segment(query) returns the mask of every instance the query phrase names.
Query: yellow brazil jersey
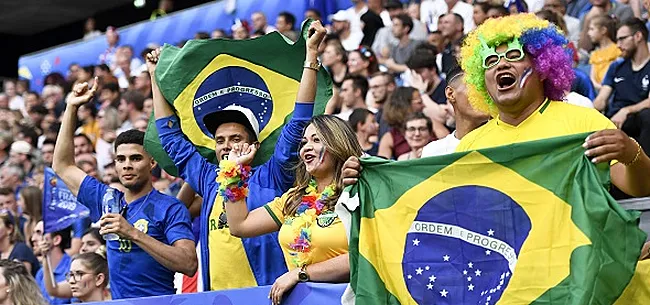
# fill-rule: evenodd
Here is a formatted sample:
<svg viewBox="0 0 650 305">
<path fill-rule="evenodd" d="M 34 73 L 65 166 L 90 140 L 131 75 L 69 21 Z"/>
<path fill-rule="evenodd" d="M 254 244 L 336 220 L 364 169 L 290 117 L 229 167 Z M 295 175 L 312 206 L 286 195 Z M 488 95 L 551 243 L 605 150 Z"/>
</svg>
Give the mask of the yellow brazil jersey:
<svg viewBox="0 0 650 305">
<path fill-rule="evenodd" d="M 208 239 L 208 243 L 210 250 L 210 260 L 209 269 L 211 290 L 218 290 L 251 287 L 258 286 L 254 276 L 246 253 L 241 239 L 231 235 L 227 223 L 226 215 L 223 206 L 223 201 L 221 196 L 217 196 L 209 217 L 208 224 L 209 230 Z M 227 253 L 227 258 L 223 257 Z"/>
<path fill-rule="evenodd" d="M 500 146 L 520 142 L 524 142 L 581 133 L 598 131 L 605 129 L 616 129 L 614 124 L 597 110 L 569 104 L 564 102 L 552 101 L 547 100 L 532 114 L 517 126 L 513 126 L 503 122 L 498 117 L 489 121 L 484 125 L 464 136 L 456 150 L 458 152 Z"/>
<path fill-rule="evenodd" d="M 348 242 L 344 226 L 340 219 L 334 211 L 327 211 L 318 216 L 316 222 L 310 226 L 311 232 L 311 237 L 310 260 L 307 264 L 312 264 L 322 262 L 340 255 L 348 253 Z M 300 267 L 295 265 L 289 251 L 291 250 L 289 246 L 296 238 L 299 228 L 294 228 L 293 217 L 288 217 L 284 216 L 283 210 L 288 198 L 289 191 L 282 196 L 265 205 L 265 208 L 280 227 L 279 236 L 279 242 L 283 252 L 288 269 L 290 270 Z"/>
</svg>

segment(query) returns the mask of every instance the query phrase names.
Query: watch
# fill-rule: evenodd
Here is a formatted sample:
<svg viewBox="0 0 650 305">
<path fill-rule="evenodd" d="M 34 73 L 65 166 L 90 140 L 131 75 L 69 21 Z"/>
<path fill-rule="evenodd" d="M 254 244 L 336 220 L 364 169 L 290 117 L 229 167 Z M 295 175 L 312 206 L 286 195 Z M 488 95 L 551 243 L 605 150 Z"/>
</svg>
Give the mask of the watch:
<svg viewBox="0 0 650 305">
<path fill-rule="evenodd" d="M 319 71 L 319 70 L 321 66 L 321 62 L 317 60 L 313 62 L 307 61 L 304 62 L 304 68 L 313 69 L 311 70 Z"/>
<path fill-rule="evenodd" d="M 307 266 L 308 265 L 303 265 L 299 271 L 298 272 L 298 278 L 299 282 L 306 282 L 310 280 L 309 276 L 306 270 Z"/>
</svg>

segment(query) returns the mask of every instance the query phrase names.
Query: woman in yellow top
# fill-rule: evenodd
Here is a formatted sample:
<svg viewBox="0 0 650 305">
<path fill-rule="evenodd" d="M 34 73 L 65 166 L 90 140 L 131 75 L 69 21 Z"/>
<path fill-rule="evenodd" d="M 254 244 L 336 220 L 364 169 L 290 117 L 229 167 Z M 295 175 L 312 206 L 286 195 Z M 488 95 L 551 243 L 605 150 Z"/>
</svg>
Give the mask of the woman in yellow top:
<svg viewBox="0 0 650 305">
<path fill-rule="evenodd" d="M 607 15 L 603 15 L 593 18 L 590 23 L 587 34 L 594 45 L 598 45 L 598 49 L 594 50 L 590 57 L 589 64 L 592 66 L 590 76 L 592 82 L 596 90 L 600 90 L 602 81 L 611 63 L 622 54 L 614 41 L 616 33 L 616 20 Z"/>
<path fill-rule="evenodd" d="M 226 203 L 226 212 L 231 234 L 240 237 L 251 237 L 279 230 L 279 242 L 284 254 L 289 271 L 276 280 L 270 291 L 270 297 L 274 304 L 279 304 L 283 294 L 297 283 L 309 281 L 322 282 L 348 282 L 349 278 L 348 242 L 343 224 L 334 211 L 334 207 L 343 188 L 341 170 L 345 161 L 352 156 L 361 157 L 362 151 L 354 133 L 346 122 L 334 116 L 322 115 L 312 118 L 303 135 L 303 142 L 299 151 L 299 162 L 297 166 L 295 187 L 265 206 L 256 209 L 249 213 L 245 204 L 247 167 L 243 166 L 252 160 L 256 151 L 256 146 L 236 145 L 230 153 L 228 160 L 220 162 L 221 173 L 217 179 L 224 187 L 220 188 Z M 235 169 L 243 179 L 229 175 Z"/>
</svg>

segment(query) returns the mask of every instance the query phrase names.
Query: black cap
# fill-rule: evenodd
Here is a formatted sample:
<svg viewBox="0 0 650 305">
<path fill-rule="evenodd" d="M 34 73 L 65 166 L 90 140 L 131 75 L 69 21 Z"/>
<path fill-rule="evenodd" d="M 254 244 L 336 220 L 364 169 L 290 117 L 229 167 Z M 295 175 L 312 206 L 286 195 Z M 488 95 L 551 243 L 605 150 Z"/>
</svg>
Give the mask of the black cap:
<svg viewBox="0 0 650 305">
<path fill-rule="evenodd" d="M 388 0 L 384 6 L 385 10 L 386 9 L 403 8 L 403 4 L 398 0 Z"/>
</svg>

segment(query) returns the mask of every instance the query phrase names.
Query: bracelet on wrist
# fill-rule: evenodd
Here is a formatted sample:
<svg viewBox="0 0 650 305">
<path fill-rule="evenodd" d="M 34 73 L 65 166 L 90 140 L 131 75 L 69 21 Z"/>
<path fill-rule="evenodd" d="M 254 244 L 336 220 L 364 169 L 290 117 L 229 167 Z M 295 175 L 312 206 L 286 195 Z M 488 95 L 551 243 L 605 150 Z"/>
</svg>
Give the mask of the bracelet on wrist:
<svg viewBox="0 0 650 305">
<path fill-rule="evenodd" d="M 627 162 L 622 162 L 622 161 L 620 162 L 626 166 L 629 166 L 637 162 L 639 159 L 641 152 L 642 149 L 640 145 L 634 138 L 630 137 L 630 138 L 637 146 L 637 150 L 635 155 L 631 161 Z"/>
<path fill-rule="evenodd" d="M 247 182 L 251 173 L 251 167 L 248 165 L 242 165 L 230 160 L 223 160 L 219 162 L 220 168 L 216 180 L 219 185 L 219 194 L 223 197 L 225 201 L 236 202 L 245 199 L 248 195 L 248 184 Z"/>
</svg>

